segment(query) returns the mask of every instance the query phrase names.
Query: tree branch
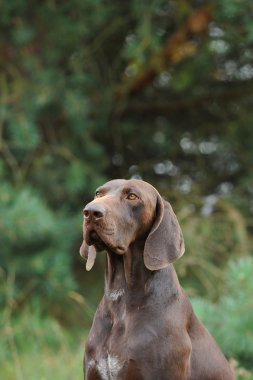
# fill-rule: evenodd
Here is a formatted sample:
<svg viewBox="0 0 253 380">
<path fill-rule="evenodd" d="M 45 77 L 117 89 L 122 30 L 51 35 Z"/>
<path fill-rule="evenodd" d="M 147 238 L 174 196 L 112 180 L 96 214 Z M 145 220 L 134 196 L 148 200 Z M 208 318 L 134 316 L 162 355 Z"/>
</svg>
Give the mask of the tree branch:
<svg viewBox="0 0 253 380">
<path fill-rule="evenodd" d="M 242 99 L 252 94 L 253 96 L 253 85 L 252 81 L 248 81 L 250 82 L 246 84 L 243 87 L 239 86 L 235 86 L 235 87 L 227 85 L 224 89 L 220 89 L 209 94 L 198 97 L 189 96 L 185 95 L 185 97 L 173 101 L 163 100 L 151 101 L 132 101 L 125 104 L 125 108 L 119 110 L 121 117 L 129 116 L 129 114 L 156 115 L 162 115 L 167 116 L 172 114 L 172 113 L 192 108 L 200 107 L 201 105 L 210 104 L 215 101 L 224 103 L 236 99 Z"/>
<path fill-rule="evenodd" d="M 116 92 L 116 97 L 121 96 L 133 95 L 141 91 L 146 86 L 153 81 L 158 74 L 173 64 L 177 64 L 186 58 L 196 53 L 197 47 L 192 38 L 198 35 L 203 35 L 206 31 L 211 18 L 211 13 L 212 9 L 210 5 L 206 5 L 194 11 L 193 12 L 186 21 L 184 25 L 170 37 L 167 40 L 164 47 L 158 52 L 152 56 L 149 62 L 144 70 L 131 80 L 129 80 L 126 84 L 122 84 Z"/>
</svg>

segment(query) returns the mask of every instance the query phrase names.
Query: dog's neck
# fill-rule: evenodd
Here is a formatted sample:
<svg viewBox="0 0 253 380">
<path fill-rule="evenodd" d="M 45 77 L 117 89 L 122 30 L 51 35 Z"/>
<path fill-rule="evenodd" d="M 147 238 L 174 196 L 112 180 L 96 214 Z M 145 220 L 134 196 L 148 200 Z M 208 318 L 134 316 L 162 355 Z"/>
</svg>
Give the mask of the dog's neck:
<svg viewBox="0 0 253 380">
<path fill-rule="evenodd" d="M 149 297 L 156 297 L 156 299 L 165 299 L 178 293 L 181 288 L 174 268 L 171 264 L 166 268 L 156 271 L 151 271 L 146 268 L 144 264 L 143 253 L 145 241 L 137 241 L 129 247 L 128 251 L 123 255 L 119 255 L 112 252 L 107 252 L 107 258 L 105 280 L 105 294 L 107 298 L 116 301 L 124 295 L 124 298 L 134 299 L 136 300 Z"/>
</svg>

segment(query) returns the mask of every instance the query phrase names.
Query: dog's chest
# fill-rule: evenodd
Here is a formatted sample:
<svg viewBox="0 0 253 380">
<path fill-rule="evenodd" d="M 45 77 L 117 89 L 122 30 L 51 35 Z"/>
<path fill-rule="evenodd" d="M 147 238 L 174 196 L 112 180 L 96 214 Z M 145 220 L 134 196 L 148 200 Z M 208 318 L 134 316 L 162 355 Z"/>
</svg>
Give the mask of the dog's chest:
<svg viewBox="0 0 253 380">
<path fill-rule="evenodd" d="M 86 345 L 86 366 L 88 366 L 89 372 L 95 373 L 99 373 L 102 380 L 117 380 L 121 378 L 122 372 L 124 372 L 125 364 L 127 361 L 127 352 L 126 345 L 123 344 L 124 337 L 126 333 L 125 322 L 125 307 L 121 307 L 121 311 L 117 313 L 117 318 L 112 318 L 112 312 L 103 314 L 102 310 L 98 310 L 97 316 L 94 320 L 93 326 L 90 332 Z M 121 299 L 124 295 L 124 290 L 118 289 L 107 295 L 107 296 L 110 301 L 119 308 Z"/>
<path fill-rule="evenodd" d="M 100 341 L 96 338 L 95 341 L 96 349 L 94 350 L 92 355 L 87 355 L 86 357 L 88 368 L 88 372 L 94 373 L 98 373 L 102 380 L 118 380 L 122 378 L 122 373 L 124 372 L 125 364 L 127 360 L 126 353 L 120 337 L 117 341 L 115 338 L 114 328 L 111 332 Z"/>
</svg>

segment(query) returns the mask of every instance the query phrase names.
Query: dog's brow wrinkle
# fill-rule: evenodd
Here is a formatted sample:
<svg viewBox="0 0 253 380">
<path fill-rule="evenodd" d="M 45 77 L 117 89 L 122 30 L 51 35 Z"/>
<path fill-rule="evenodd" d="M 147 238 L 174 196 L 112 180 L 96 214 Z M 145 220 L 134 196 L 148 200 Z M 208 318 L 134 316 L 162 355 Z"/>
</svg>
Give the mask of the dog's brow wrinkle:
<svg viewBox="0 0 253 380">
<path fill-rule="evenodd" d="M 138 190 L 134 187 L 126 187 L 122 190 L 125 192 L 135 192 Z"/>
<path fill-rule="evenodd" d="M 127 195 L 131 193 L 133 193 L 140 197 L 141 196 L 140 192 L 137 188 L 133 187 L 127 187 L 122 190 L 122 195 Z"/>
</svg>

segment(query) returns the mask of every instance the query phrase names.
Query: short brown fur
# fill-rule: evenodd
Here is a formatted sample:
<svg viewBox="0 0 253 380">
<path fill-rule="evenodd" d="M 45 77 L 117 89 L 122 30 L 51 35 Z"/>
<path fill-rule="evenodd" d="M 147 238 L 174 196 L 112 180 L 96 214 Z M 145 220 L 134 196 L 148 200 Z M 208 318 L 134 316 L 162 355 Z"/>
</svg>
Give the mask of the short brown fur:
<svg viewBox="0 0 253 380">
<path fill-rule="evenodd" d="M 98 197 L 84 208 L 84 241 L 80 249 L 81 255 L 87 259 L 87 269 L 90 270 L 94 264 L 97 252 L 104 249 L 107 253 L 105 284 L 105 292 L 95 315 L 86 345 L 85 360 L 85 367 L 86 380 L 232 380 L 234 377 L 227 361 L 213 338 L 194 313 L 190 302 L 180 285 L 172 263 L 184 254 L 184 245 L 182 233 L 176 217 L 170 205 L 163 200 L 155 188 L 142 180 L 114 180 L 107 183 L 99 189 Z"/>
</svg>

